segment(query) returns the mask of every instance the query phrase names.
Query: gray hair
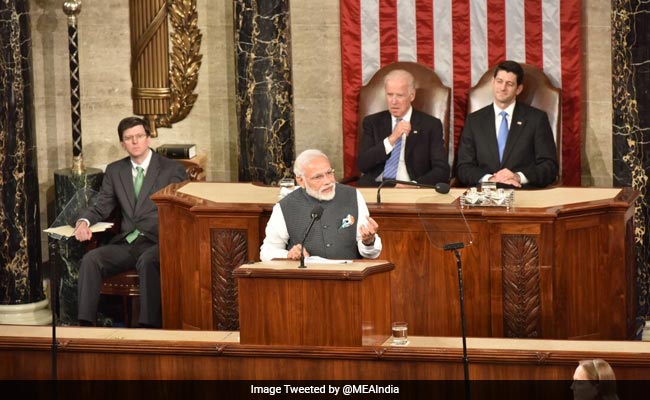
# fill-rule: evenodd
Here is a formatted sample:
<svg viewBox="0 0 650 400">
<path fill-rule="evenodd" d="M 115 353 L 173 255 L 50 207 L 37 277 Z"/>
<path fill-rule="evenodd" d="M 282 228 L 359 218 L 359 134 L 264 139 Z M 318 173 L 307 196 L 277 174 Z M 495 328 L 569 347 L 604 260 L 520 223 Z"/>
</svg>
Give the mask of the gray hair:
<svg viewBox="0 0 650 400">
<path fill-rule="evenodd" d="M 294 166 L 293 170 L 296 177 L 304 176 L 304 167 L 314 159 L 319 157 L 323 157 L 329 161 L 329 158 L 321 150 L 315 149 L 307 149 L 300 153 L 297 157 L 294 162 Z"/>
<path fill-rule="evenodd" d="M 410 90 L 410 93 L 414 93 L 416 90 L 415 83 L 415 79 L 413 75 L 409 72 L 405 70 L 401 69 L 396 69 L 389 72 L 384 78 L 384 86 L 389 81 L 395 79 L 401 79 L 406 80 Z"/>
</svg>

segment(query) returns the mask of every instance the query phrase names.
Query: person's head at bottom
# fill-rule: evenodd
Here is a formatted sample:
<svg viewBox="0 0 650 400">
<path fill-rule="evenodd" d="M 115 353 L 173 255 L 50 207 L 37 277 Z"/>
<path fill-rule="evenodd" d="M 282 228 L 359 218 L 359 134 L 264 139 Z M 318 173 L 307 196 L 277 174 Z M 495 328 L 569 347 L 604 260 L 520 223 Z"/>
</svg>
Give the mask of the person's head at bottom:
<svg viewBox="0 0 650 400">
<path fill-rule="evenodd" d="M 615 375 L 610 365 L 604 359 L 581 360 L 573 375 L 574 382 L 571 387 L 574 394 L 574 400 L 587 400 L 591 399 L 610 400 L 619 400 L 616 391 L 616 380 Z"/>
</svg>

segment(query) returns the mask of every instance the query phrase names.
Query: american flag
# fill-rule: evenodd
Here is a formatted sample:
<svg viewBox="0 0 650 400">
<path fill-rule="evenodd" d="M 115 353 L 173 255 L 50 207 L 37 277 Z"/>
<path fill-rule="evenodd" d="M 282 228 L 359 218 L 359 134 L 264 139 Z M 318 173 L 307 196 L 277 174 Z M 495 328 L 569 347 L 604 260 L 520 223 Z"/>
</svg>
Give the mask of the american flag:
<svg viewBox="0 0 650 400">
<path fill-rule="evenodd" d="M 435 71 L 445 85 L 452 88 L 452 101 L 450 157 L 452 162 L 465 118 L 468 91 L 489 68 L 506 59 L 531 64 L 543 69 L 554 85 L 562 90 L 562 149 L 563 183 L 570 186 L 580 186 L 581 110 L 581 38 L 580 34 L 581 2 L 577 0 L 341 0 L 340 6 L 342 55 L 344 160 L 345 176 L 352 175 L 356 169 L 357 107 L 359 88 L 366 84 L 379 68 L 396 61 L 414 61 L 430 67 Z"/>
</svg>

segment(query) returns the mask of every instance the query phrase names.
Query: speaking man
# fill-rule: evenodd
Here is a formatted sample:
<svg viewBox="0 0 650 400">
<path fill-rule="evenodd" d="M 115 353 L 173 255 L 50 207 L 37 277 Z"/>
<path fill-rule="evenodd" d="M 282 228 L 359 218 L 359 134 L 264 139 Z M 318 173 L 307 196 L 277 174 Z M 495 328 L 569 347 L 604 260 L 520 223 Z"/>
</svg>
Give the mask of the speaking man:
<svg viewBox="0 0 650 400">
<path fill-rule="evenodd" d="M 305 258 L 311 255 L 332 259 L 378 258 L 382 248 L 381 240 L 377 234 L 378 224 L 370 217 L 364 198 L 355 188 L 336 183 L 333 169 L 327 156 L 319 150 L 311 149 L 302 152 L 294 161 L 294 171 L 299 188 L 280 200 L 274 207 L 266 229 L 266 235 L 259 254 L 263 262 L 276 258 L 300 259 L 302 240 L 312 220 L 313 211 L 318 208 L 320 217 L 316 220 L 305 241 L 304 254 Z"/>
</svg>

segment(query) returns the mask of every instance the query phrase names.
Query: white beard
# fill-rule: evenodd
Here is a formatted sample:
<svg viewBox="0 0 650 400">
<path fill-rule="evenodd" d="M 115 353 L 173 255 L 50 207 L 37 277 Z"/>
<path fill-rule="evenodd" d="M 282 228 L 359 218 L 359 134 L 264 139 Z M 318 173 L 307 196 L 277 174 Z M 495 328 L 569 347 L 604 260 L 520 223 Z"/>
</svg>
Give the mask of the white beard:
<svg viewBox="0 0 650 400">
<path fill-rule="evenodd" d="M 307 184 L 305 186 L 308 195 L 315 198 L 320 201 L 328 201 L 332 200 L 335 196 L 335 183 L 331 183 L 332 191 L 329 193 L 323 193 L 323 191 L 329 189 L 330 185 L 325 185 L 317 191 L 313 189 Z"/>
</svg>

